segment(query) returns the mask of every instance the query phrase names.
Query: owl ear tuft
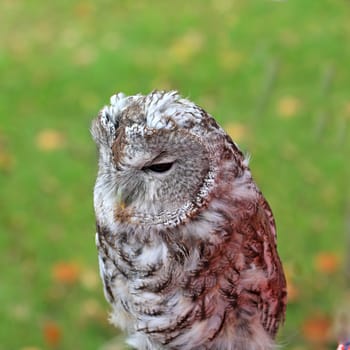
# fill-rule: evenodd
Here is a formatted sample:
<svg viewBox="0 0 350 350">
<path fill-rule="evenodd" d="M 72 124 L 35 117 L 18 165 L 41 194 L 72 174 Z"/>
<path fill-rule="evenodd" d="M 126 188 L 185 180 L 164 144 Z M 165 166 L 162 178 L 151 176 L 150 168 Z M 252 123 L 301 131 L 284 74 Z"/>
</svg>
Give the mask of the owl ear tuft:
<svg viewBox="0 0 350 350">
<path fill-rule="evenodd" d="M 122 93 L 117 93 L 110 97 L 110 105 L 104 107 L 99 113 L 98 117 L 93 121 L 91 129 L 91 133 L 95 142 L 98 146 L 103 145 L 110 147 L 115 139 L 117 130 L 119 126 L 119 122 L 122 114 L 125 109 L 130 105 L 134 99 L 139 97 L 142 95 L 129 96 L 129 97 Z"/>
<path fill-rule="evenodd" d="M 116 130 L 118 127 L 118 123 L 113 121 L 113 117 L 111 115 L 110 111 L 110 107 L 106 106 L 100 112 L 97 118 L 93 120 L 91 128 L 91 133 L 94 140 L 97 146 L 111 146 L 116 136 Z"/>
<path fill-rule="evenodd" d="M 116 136 L 116 131 L 118 127 L 121 114 L 127 105 L 128 99 L 123 93 L 117 93 L 110 98 L 110 105 L 103 108 L 99 113 L 98 117 L 92 122 L 91 132 L 94 140 L 97 145 L 111 146 L 112 143 Z"/>
<path fill-rule="evenodd" d="M 119 116 L 115 112 L 114 108 L 109 106 L 105 106 L 100 112 L 99 115 L 99 119 L 101 126 L 106 132 L 109 136 L 113 137 L 115 134 L 118 127 L 119 121 Z"/>
</svg>

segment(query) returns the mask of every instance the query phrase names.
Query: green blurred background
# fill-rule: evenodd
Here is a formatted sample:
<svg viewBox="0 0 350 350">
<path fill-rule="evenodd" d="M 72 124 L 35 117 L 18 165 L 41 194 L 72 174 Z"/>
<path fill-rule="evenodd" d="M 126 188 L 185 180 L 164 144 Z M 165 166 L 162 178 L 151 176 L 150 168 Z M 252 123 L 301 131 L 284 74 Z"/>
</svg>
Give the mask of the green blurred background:
<svg viewBox="0 0 350 350">
<path fill-rule="evenodd" d="M 87 349 L 113 350 L 125 348 L 122 335 L 107 323 L 108 306 L 104 299 L 98 273 L 92 198 L 92 190 L 97 167 L 95 147 L 89 133 L 90 122 L 113 93 L 120 91 L 131 94 L 159 89 L 177 89 L 213 114 L 246 152 L 252 154 L 251 165 L 253 175 L 273 208 L 278 228 L 279 251 L 288 276 L 290 299 L 286 321 L 277 338 L 285 349 L 335 349 L 339 338 L 349 331 L 350 298 L 348 292 L 350 264 L 347 259 L 350 230 L 349 154 L 350 148 L 350 2 L 343 0 L 259 0 L 95 1 L 2 0 L 0 6 L 0 350 Z"/>
</svg>

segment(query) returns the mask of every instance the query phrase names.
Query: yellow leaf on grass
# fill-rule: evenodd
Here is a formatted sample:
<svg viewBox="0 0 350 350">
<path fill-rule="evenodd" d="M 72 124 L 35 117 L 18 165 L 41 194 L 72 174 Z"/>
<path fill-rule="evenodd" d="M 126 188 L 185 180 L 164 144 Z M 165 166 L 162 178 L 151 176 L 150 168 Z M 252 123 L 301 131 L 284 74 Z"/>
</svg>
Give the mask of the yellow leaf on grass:
<svg viewBox="0 0 350 350">
<path fill-rule="evenodd" d="M 14 157 L 4 150 L 1 149 L 1 145 L 0 147 L 0 170 L 2 170 L 6 172 L 8 172 L 11 170 L 12 170 L 14 163 Z"/>
<path fill-rule="evenodd" d="M 300 39 L 297 34 L 296 31 L 292 30 L 285 30 L 280 33 L 279 38 L 283 46 L 289 47 L 289 48 L 297 46 L 300 43 Z"/>
<path fill-rule="evenodd" d="M 225 50 L 220 52 L 219 53 L 219 61 L 220 65 L 224 70 L 228 71 L 232 71 L 234 70 L 239 66 L 243 59 L 243 55 L 241 53 L 231 50 Z"/>
<path fill-rule="evenodd" d="M 76 49 L 74 54 L 73 57 L 73 63 L 78 66 L 88 66 L 92 64 L 96 61 L 97 57 L 97 50 L 93 47 L 87 46 L 83 46 L 85 47 L 80 47 Z"/>
<path fill-rule="evenodd" d="M 312 218 L 311 216 L 310 220 L 311 226 L 313 230 L 317 233 L 322 233 L 325 229 L 327 225 L 327 219 L 324 214 L 320 214 Z"/>
<path fill-rule="evenodd" d="M 2 135 L 1 130 L 0 133 L 0 171 L 8 172 L 11 171 L 14 165 L 14 158 L 12 154 L 10 154 L 7 148 L 7 144 L 5 136 Z"/>
<path fill-rule="evenodd" d="M 89 319 L 94 319 L 98 320 L 101 319 L 105 320 L 106 318 L 106 313 L 97 300 L 92 298 L 90 298 L 83 301 L 80 306 L 80 314 L 84 319 L 88 318 Z"/>
<path fill-rule="evenodd" d="M 349 118 L 350 116 L 350 102 L 347 102 L 344 107 L 344 113 L 347 118 Z"/>
<path fill-rule="evenodd" d="M 287 294 L 288 302 L 294 302 L 298 300 L 300 295 L 300 294 L 299 290 L 294 282 L 294 274 L 292 269 L 287 266 L 286 266 L 284 270 L 285 270 L 285 273 L 287 285 Z"/>
<path fill-rule="evenodd" d="M 234 1 L 230 0 L 212 0 L 211 4 L 214 10 L 222 14 L 227 15 L 233 12 L 233 9 L 236 4 Z"/>
<path fill-rule="evenodd" d="M 152 81 L 151 85 L 156 88 L 154 89 L 165 90 L 170 90 L 175 89 L 175 87 L 170 80 L 167 80 L 167 77 L 162 76 L 158 76 Z"/>
<path fill-rule="evenodd" d="M 75 5 L 74 10 L 75 14 L 80 17 L 87 17 L 91 15 L 94 11 L 95 9 L 92 4 L 93 3 L 89 3 L 86 1 L 83 1 L 79 2 Z"/>
<path fill-rule="evenodd" d="M 181 37 L 176 39 L 172 44 L 169 49 L 170 58 L 174 57 L 176 61 L 183 63 L 188 62 L 194 55 L 200 51 L 203 46 L 204 42 L 204 37 L 200 32 L 194 31 L 190 31 L 186 33 Z"/>
<path fill-rule="evenodd" d="M 93 290 L 100 286 L 100 279 L 96 270 L 94 269 L 85 269 L 81 272 L 80 277 L 80 281 L 83 286 L 87 289 L 89 290 Z"/>
<path fill-rule="evenodd" d="M 277 111 L 279 115 L 283 118 L 288 119 L 294 117 L 299 112 L 301 104 L 299 99 L 295 97 L 291 96 L 285 96 L 280 99 L 277 104 Z"/>
<path fill-rule="evenodd" d="M 44 129 L 37 134 L 36 139 L 36 144 L 39 150 L 46 151 L 51 151 L 63 148 L 65 144 L 65 139 L 64 135 L 60 132 L 56 130 L 50 129 Z"/>
<path fill-rule="evenodd" d="M 244 124 L 240 123 L 229 123 L 224 126 L 224 129 L 233 140 L 234 141 L 238 143 L 246 139 L 247 137 L 248 132 L 246 127 Z"/>
<path fill-rule="evenodd" d="M 31 316 L 31 311 L 29 305 L 22 303 L 17 303 L 11 307 L 11 313 L 12 317 L 16 320 L 23 321 L 29 320 Z"/>
</svg>

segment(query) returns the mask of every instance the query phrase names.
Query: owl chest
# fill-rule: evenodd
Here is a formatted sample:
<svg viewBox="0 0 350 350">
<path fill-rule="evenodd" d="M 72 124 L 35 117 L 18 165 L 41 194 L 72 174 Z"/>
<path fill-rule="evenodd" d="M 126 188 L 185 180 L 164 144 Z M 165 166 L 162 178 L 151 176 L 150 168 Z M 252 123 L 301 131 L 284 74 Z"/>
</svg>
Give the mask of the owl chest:
<svg viewBox="0 0 350 350">
<path fill-rule="evenodd" d="M 192 251 L 189 257 L 182 263 L 178 262 L 165 243 L 137 245 L 133 241 L 131 245 L 121 241 L 118 245 L 104 244 L 100 251 L 101 272 L 103 276 L 106 294 L 110 295 L 109 299 L 113 305 L 115 318 L 113 322 L 130 333 L 139 332 L 147 334 L 153 339 L 162 344 L 176 344 L 181 341 L 189 344 L 200 343 L 204 340 L 203 335 L 196 337 L 200 333 L 199 328 L 207 328 L 205 335 L 206 341 L 214 342 L 218 339 L 223 339 L 217 334 L 233 332 L 238 318 L 240 329 L 246 329 L 249 323 L 247 319 L 255 319 L 254 315 L 257 311 L 254 306 L 259 302 L 258 297 L 255 293 L 248 293 L 242 286 L 238 287 L 242 282 L 241 278 L 247 274 L 240 269 L 248 268 L 242 254 L 237 252 L 236 247 L 226 242 L 221 249 L 206 245 L 203 251 L 197 250 Z M 257 281 L 261 276 L 253 271 L 253 276 L 247 275 L 246 279 Z"/>
<path fill-rule="evenodd" d="M 175 269 L 167 248 L 163 243 L 151 244 L 144 244 L 136 242 L 118 242 L 118 244 L 106 241 L 105 237 L 100 237 L 103 243 L 99 245 L 99 249 L 101 273 L 108 299 L 115 303 L 120 303 L 124 311 L 136 315 L 140 313 L 147 315 L 154 315 L 159 314 L 161 305 L 164 309 L 164 300 L 174 284 Z"/>
</svg>

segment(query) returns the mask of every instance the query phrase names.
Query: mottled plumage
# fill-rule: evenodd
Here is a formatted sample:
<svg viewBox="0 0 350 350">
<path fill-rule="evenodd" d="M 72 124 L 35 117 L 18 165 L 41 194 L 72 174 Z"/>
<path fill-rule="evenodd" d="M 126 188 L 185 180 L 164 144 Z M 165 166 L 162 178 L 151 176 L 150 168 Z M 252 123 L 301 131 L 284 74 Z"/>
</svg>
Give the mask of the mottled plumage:
<svg viewBox="0 0 350 350">
<path fill-rule="evenodd" d="M 176 92 L 155 92 L 148 95 L 127 96 L 120 94 L 112 96 L 110 105 L 103 108 L 92 124 L 92 133 L 99 150 L 99 169 L 94 192 L 94 203 L 97 226 L 96 242 L 98 247 L 100 268 L 106 297 L 112 306 L 111 321 L 129 334 L 128 343 L 137 349 L 226 350 L 266 350 L 274 348 L 274 337 L 284 317 L 286 304 L 286 285 L 282 267 L 276 248 L 276 236 L 274 219 L 269 206 L 252 179 L 247 161 L 237 146 L 209 114 L 193 103 L 180 97 Z"/>
</svg>

